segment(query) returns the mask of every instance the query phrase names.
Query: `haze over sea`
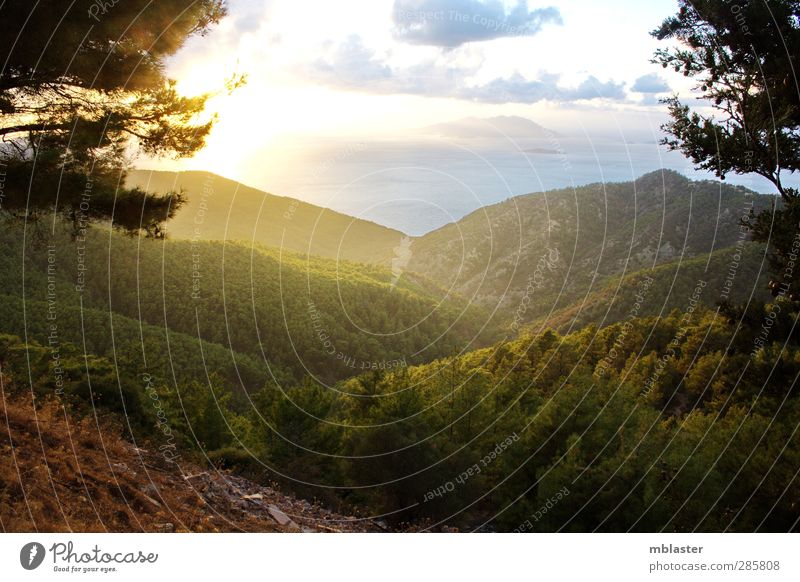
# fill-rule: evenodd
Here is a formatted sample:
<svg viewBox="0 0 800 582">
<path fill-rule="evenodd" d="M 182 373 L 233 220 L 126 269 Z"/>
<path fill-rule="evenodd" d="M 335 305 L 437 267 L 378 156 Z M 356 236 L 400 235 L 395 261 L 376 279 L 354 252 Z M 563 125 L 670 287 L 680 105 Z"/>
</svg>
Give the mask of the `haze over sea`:
<svg viewBox="0 0 800 582">
<path fill-rule="evenodd" d="M 669 151 L 654 141 L 622 142 L 618 140 L 558 137 L 531 139 L 471 139 L 372 140 L 359 141 L 333 140 L 295 141 L 283 148 L 282 162 L 266 166 L 262 177 L 251 184 L 275 194 L 288 196 L 397 229 L 411 235 L 420 235 L 457 220 L 473 211 L 517 195 L 600 182 L 630 181 L 648 172 L 662 168 L 676 170 L 694 179 L 715 179 L 710 173 L 694 171 L 691 163 L 678 153 Z M 771 192 L 771 185 L 760 177 L 728 175 L 727 181 L 761 192 Z"/>
</svg>

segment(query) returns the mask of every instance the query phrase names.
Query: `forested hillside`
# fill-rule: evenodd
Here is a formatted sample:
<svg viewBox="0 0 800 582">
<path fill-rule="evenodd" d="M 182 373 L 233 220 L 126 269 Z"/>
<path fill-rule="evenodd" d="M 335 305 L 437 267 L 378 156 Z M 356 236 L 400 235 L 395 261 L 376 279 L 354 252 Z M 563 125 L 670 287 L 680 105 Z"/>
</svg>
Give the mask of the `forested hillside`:
<svg viewBox="0 0 800 582">
<path fill-rule="evenodd" d="M 513 578 L 642 580 L 644 572 L 768 572 L 771 580 L 798 578 L 782 536 L 758 536 L 723 548 L 688 545 L 692 533 L 800 533 L 800 97 L 796 73 L 800 51 L 800 0 L 579 3 L 518 0 L 398 0 L 351 4 L 289 0 L 0 0 L 0 532 L 36 533 L 12 548 L 0 572 L 121 573 L 158 581 L 179 568 L 189 582 L 253 572 L 261 578 L 462 582 Z M 577 558 L 537 537 L 521 552 L 501 536 L 480 537 L 478 546 L 426 544 L 421 551 L 403 552 L 394 536 L 354 540 L 351 552 L 283 551 L 215 537 L 215 551 L 185 559 L 154 540 L 132 547 L 73 546 L 72 534 L 103 533 L 277 532 L 284 533 L 624 533 L 680 534 L 642 544 L 640 536 Z"/>
<path fill-rule="evenodd" d="M 0 342 L 0 356 L 10 395 L 34 392 L 43 403 L 55 395 L 77 415 L 123 414 L 125 430 L 143 446 L 161 451 L 167 459 L 200 459 L 261 480 L 274 480 L 302 495 L 333 507 L 361 507 L 399 527 L 539 531 L 754 531 L 786 531 L 796 527 L 800 514 L 795 502 L 800 490 L 793 473 L 800 462 L 796 421 L 800 412 L 795 381 L 800 373 L 799 339 L 789 319 L 777 321 L 767 341 L 760 340 L 761 324 L 778 306 L 759 308 L 743 319 L 693 306 L 690 297 L 685 307 L 662 318 L 633 319 L 598 331 L 594 325 L 564 337 L 550 331 L 423 366 L 371 372 L 327 389 L 309 379 L 295 385 L 268 384 L 245 401 L 216 376 L 173 385 L 148 375 L 137 377 L 118 371 L 111 362 L 66 345 L 60 362 L 61 380 L 51 361 L 51 348 L 4 335 Z"/>
<path fill-rule="evenodd" d="M 682 307 L 700 279 L 706 284 L 698 299 L 700 303 L 712 307 L 723 304 L 760 304 L 770 300 L 768 271 L 765 262 L 765 250 L 762 244 L 747 242 L 742 244 L 705 255 L 671 261 L 650 269 L 645 269 L 622 276 L 610 277 L 608 282 L 570 306 L 543 316 L 529 326 L 531 330 L 540 331 L 551 328 L 561 331 L 578 330 L 592 323 L 602 326 L 624 321 L 630 318 L 666 314 L 673 309 Z"/>
<path fill-rule="evenodd" d="M 749 242 L 738 221 L 769 200 L 736 190 L 720 193 L 667 173 L 668 192 L 689 188 L 693 211 L 679 195 L 661 197 L 653 174 L 637 182 L 637 211 L 627 221 L 624 200 L 632 185 L 610 185 L 599 200 L 590 186 L 579 192 L 580 217 L 571 216 L 566 192 L 533 195 L 486 210 L 497 214 L 496 239 L 468 229 L 475 216 L 461 224 L 472 260 L 458 267 L 445 229 L 413 242 L 411 266 L 425 273 L 300 254 L 246 242 L 135 238 L 101 228 L 75 231 L 62 222 L 3 220 L 1 270 L 5 285 L 0 317 L 0 365 L 16 396 L 31 391 L 42 405 L 54 398 L 78 418 L 98 412 L 123 421 L 125 436 L 171 457 L 175 455 L 279 486 L 343 512 L 361 510 L 399 529 L 671 531 L 784 530 L 796 527 L 798 484 L 790 473 L 798 466 L 796 382 L 800 369 L 795 303 L 783 296 L 767 306 L 763 246 Z M 516 203 L 532 243 L 523 249 L 529 271 L 523 281 L 510 270 L 512 232 L 502 211 Z M 443 290 L 450 267 L 468 276 L 459 293 Z M 693 229 L 713 220 L 717 234 L 710 238 Z M 545 216 L 552 233 L 535 231 Z M 570 240 L 586 252 L 563 251 Z"/>
<path fill-rule="evenodd" d="M 417 238 L 292 199 L 274 196 L 204 171 L 175 173 L 137 170 L 130 173 L 129 183 L 158 192 L 183 188 L 188 203 L 167 226 L 174 240 L 258 242 L 308 255 L 382 265 L 393 270 L 394 279 L 422 284 L 437 299 L 466 301 L 495 313 L 491 321 L 515 332 L 524 325 L 546 322 L 575 329 L 589 322 L 610 324 L 623 318 L 630 281 L 637 279 L 637 273 L 655 268 L 663 303 L 649 302 L 638 315 L 654 315 L 674 308 L 678 289 L 694 284 L 699 266 L 720 292 L 732 263 L 741 280 L 759 280 L 759 285 L 730 285 L 726 294 L 702 298 L 710 307 L 722 300 L 737 302 L 766 299 L 763 247 L 750 246 L 748 233 L 739 223 L 773 203 L 774 198 L 714 182 L 694 182 L 672 171 L 656 171 L 630 183 L 608 183 L 520 196 L 482 209 L 446 227 Z M 608 310 L 598 307 L 610 300 L 612 304 Z"/>
<path fill-rule="evenodd" d="M 439 303 L 433 297 L 442 293 L 420 278 L 404 278 L 394 283 L 389 269 L 299 255 L 245 244 L 136 239 L 95 229 L 73 239 L 68 227 L 57 223 L 54 235 L 44 223 L 29 226 L 25 232 L 12 220 L 0 234 L 6 252 L 0 260 L 6 298 L 0 330 L 33 338 L 44 342 L 50 325 L 56 324 L 58 340 L 94 344 L 92 351 L 109 356 L 116 349 L 118 358 L 135 360 L 141 365 L 160 360 L 187 342 L 194 343 L 193 355 L 177 358 L 182 363 L 193 361 L 186 374 L 202 377 L 200 340 L 219 348 L 221 354 L 228 354 L 230 366 L 242 362 L 246 387 L 252 387 L 250 369 L 261 368 L 256 387 L 272 375 L 299 378 L 309 373 L 325 383 L 357 374 L 364 370 L 413 365 L 487 343 L 493 338 L 479 309 L 456 301 Z M 87 325 L 80 323 L 81 309 Z M 115 342 L 130 348 L 121 351 Z"/>
<path fill-rule="evenodd" d="M 394 247 L 400 245 L 404 235 L 398 231 L 291 198 L 270 194 L 208 172 L 173 172 L 134 170 L 127 175 L 127 184 L 151 192 L 184 191 L 186 204 L 166 227 L 172 237 L 201 241 L 233 241 L 254 242 L 303 254 L 388 265 L 394 255 Z"/>
<path fill-rule="evenodd" d="M 423 274 L 476 303 L 512 318 L 523 301 L 526 305 L 522 325 L 575 306 L 624 275 L 672 262 L 678 277 L 682 277 L 679 265 L 688 259 L 741 244 L 749 238 L 740 226 L 740 220 L 769 206 L 775 198 L 714 182 L 693 182 L 673 171 L 650 173 L 633 182 L 599 184 L 516 197 L 478 211 L 457 222 L 414 240 L 408 269 Z M 751 292 L 738 285 L 732 289 L 738 301 Z M 751 252 L 747 257 L 761 263 L 761 259 Z M 708 269 L 729 267 L 716 263 Z M 581 321 L 587 321 L 587 314 L 580 314 Z"/>
</svg>

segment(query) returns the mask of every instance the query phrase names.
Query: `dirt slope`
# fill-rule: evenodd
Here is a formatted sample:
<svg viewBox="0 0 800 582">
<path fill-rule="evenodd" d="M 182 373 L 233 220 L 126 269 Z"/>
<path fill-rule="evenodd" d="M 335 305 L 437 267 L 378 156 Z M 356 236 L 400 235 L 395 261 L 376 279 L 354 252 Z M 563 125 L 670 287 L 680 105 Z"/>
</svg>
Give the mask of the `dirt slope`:
<svg viewBox="0 0 800 582">
<path fill-rule="evenodd" d="M 0 403 L 0 530 L 7 532 L 37 531 L 42 532 L 170 532 L 179 531 L 206 532 L 229 531 L 267 532 L 383 532 L 383 523 L 336 514 L 278 491 L 226 473 L 168 462 L 158 453 L 137 448 L 120 437 L 122 426 L 112 417 L 86 418 L 76 422 L 57 402 L 33 405 L 30 399 L 4 394 Z"/>
</svg>

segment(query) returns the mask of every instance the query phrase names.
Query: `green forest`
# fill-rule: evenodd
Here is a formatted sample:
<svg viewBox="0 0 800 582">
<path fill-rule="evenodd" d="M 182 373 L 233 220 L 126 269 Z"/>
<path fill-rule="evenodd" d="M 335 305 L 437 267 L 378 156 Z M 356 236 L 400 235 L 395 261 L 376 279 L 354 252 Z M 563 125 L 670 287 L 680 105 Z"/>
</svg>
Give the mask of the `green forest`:
<svg viewBox="0 0 800 582">
<path fill-rule="evenodd" d="M 80 416 L 102 411 L 124 416 L 129 436 L 138 445 L 160 450 L 170 459 L 198 462 L 279 486 L 327 506 L 364 512 L 401 529 L 454 528 L 484 531 L 786 531 L 800 518 L 792 467 L 798 466 L 796 381 L 800 366 L 793 302 L 767 299 L 763 245 L 731 238 L 729 247 L 693 257 L 663 260 L 651 268 L 611 272 L 602 285 L 575 289 L 584 299 L 544 316 L 520 310 L 490 313 L 491 304 L 475 305 L 419 273 L 405 273 L 395 281 L 389 267 L 310 256 L 258 244 L 141 238 L 98 227 L 77 234 L 67 222 L 23 224 L 8 218 L 4 231 L 1 363 L 19 391 L 29 384 L 40 399 L 59 398 Z M 552 256 L 534 266 L 550 287 L 567 276 Z M 764 302 L 743 301 L 745 288 L 752 288 Z M 676 188 L 667 203 L 676 206 L 682 195 Z"/>
<path fill-rule="evenodd" d="M 57 360 L 51 345 L 4 334 L 0 346 L 5 373 L 22 378 L 29 373 L 37 397 L 57 394 L 83 415 L 97 408 L 125 415 L 132 437 L 176 457 L 205 458 L 211 464 L 259 479 L 277 480 L 291 490 L 333 506 L 354 505 L 399 526 L 430 527 L 435 524 L 490 531 L 786 531 L 798 520 L 796 468 L 798 403 L 796 381 L 800 367 L 800 351 L 793 326 L 776 324 L 766 344 L 758 341 L 763 319 L 751 314 L 746 323 L 736 323 L 730 313 L 698 306 L 690 311 L 676 309 L 663 318 L 635 318 L 600 329 L 592 325 L 566 336 L 549 331 L 418 366 L 364 373 L 327 387 L 308 377 L 298 382 L 267 379 L 262 386 L 245 393 L 224 377 L 224 350 L 203 349 L 206 358 L 191 362 L 192 342 L 185 338 L 177 343 L 189 351 L 172 354 L 186 377 L 156 375 L 160 361 L 136 374 L 107 356 L 88 355 L 75 344 L 59 343 Z M 531 522 L 532 516 L 560 493 L 570 498 Z M 119 335 L 134 331 L 123 323 Z"/>
<path fill-rule="evenodd" d="M 488 57 L 472 43 L 527 42 L 546 24 L 574 34 L 555 6 L 529 12 L 527 3 L 467 2 L 472 11 L 498 11 L 497 28 L 475 32 L 474 20 L 395 22 L 377 53 L 352 34 L 342 43 L 315 37 L 310 62 L 295 62 L 277 31 L 254 42 L 264 22 L 222 0 L 183 0 L 69 3 L 0 2 L 0 309 L 0 392 L 6 429 L 0 441 L 0 530 L 117 528 L 128 531 L 661 532 L 795 532 L 800 530 L 800 266 L 800 110 L 795 72 L 800 46 L 800 1 L 728 2 L 678 0 L 676 13 L 652 24 L 642 62 L 656 71 L 631 79 L 627 70 L 612 78 L 581 71 L 540 71 L 536 80 L 522 75 L 541 55 L 524 53 L 524 67 L 502 62 L 503 78 L 481 68 Z M 449 219 L 419 237 L 301 200 L 335 200 L 319 172 L 361 152 L 360 147 L 321 157 L 335 135 L 355 139 L 357 126 L 375 138 L 362 178 L 382 176 L 357 214 L 444 212 Z M 503 157 L 487 146 L 488 118 L 471 117 L 429 127 L 474 129 L 460 141 L 406 141 L 403 125 L 461 111 L 550 113 L 573 133 L 564 136 L 518 115 L 491 118 L 523 141 L 504 136 Z M 264 67 L 259 92 L 230 102 L 249 82 L 232 48 L 222 65 L 213 35 L 220 24 L 231 46 L 246 47 Z M 455 150 L 488 164 L 506 188 L 486 203 L 481 185 L 459 182 Z M 272 179 L 293 162 L 301 168 L 290 199 L 214 173 Z M 433 185 L 445 178 L 475 198 L 440 207 Z M 529 182 L 501 177 L 509 148 L 529 162 Z M 575 176 L 557 140 L 589 140 Z M 215 86 L 196 93 L 172 73 L 191 69 L 208 86 L 214 73 L 225 72 Z M 628 158 L 625 170 L 601 167 L 603 144 L 615 144 Z M 146 473 L 152 469 L 186 518 L 177 518 Z M 296 162 L 305 148 L 321 147 L 317 169 Z M 660 163 L 640 170 L 647 133 Z M 75 443 L 94 462 L 88 487 Z M 75 506 L 55 515 L 59 486 Z M 727 176 L 758 177 L 752 188 L 731 183 Z M 129 464 L 110 462 L 105 437 Z M 616 45 L 587 37 L 598 54 Z M 286 18 L 307 17 L 302 10 L 275 10 Z M 394 54 L 393 42 L 417 45 Z M 105 517 L 88 509 L 99 498 Z M 397 1 L 390 18 L 407 13 Z M 588 184 L 589 167 L 603 178 Z"/>
</svg>

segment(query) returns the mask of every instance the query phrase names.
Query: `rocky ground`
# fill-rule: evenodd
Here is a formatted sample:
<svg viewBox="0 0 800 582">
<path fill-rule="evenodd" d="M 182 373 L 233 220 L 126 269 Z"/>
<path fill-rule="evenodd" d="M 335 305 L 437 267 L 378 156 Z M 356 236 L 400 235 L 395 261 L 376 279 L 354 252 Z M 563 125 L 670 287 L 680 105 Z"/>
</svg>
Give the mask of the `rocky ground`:
<svg viewBox="0 0 800 582">
<path fill-rule="evenodd" d="M 1 531 L 80 532 L 221 532 L 225 531 L 270 532 L 379 532 L 388 529 L 384 522 L 337 514 L 309 502 L 225 472 L 204 469 L 192 464 L 169 462 L 159 453 L 136 447 L 118 436 L 122 431 L 114 419 L 88 418 L 76 422 L 55 402 L 35 407 L 25 397 L 5 398 L 0 403 L 0 527 Z"/>
</svg>

